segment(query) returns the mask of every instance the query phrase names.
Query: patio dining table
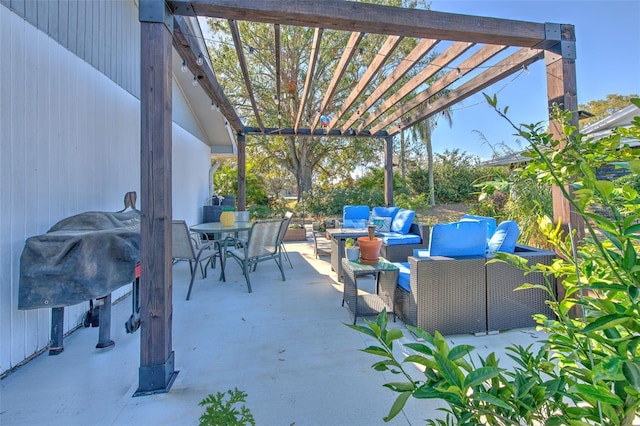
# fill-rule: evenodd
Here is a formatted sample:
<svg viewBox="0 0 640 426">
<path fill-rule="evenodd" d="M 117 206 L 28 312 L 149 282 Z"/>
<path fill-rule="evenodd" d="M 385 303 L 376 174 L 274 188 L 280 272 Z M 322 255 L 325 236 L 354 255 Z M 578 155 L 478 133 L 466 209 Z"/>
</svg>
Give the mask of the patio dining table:
<svg viewBox="0 0 640 426">
<path fill-rule="evenodd" d="M 235 238 L 237 238 L 240 232 L 246 232 L 250 231 L 253 225 L 254 221 L 236 221 L 231 225 L 224 226 L 221 222 L 209 222 L 191 226 L 190 231 L 201 234 L 204 234 L 208 236 L 213 235 L 215 240 L 222 245 L 222 253 L 223 259 L 221 259 L 224 263 L 225 249 L 228 241 L 225 237 L 225 234 L 233 233 Z"/>
</svg>

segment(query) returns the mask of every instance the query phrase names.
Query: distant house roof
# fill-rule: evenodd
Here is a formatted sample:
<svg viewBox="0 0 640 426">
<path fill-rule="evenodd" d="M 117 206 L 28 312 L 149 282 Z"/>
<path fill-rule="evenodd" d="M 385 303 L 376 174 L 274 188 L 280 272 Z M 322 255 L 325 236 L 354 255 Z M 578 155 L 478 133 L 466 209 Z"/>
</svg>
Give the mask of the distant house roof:
<svg viewBox="0 0 640 426">
<path fill-rule="evenodd" d="M 632 119 L 636 116 L 640 116 L 640 108 L 632 104 L 598 121 L 587 125 L 581 129 L 581 133 L 592 137 L 597 140 L 610 134 L 613 129 L 619 127 L 626 127 L 630 126 Z M 491 167 L 494 166 L 500 166 L 525 162 L 529 161 L 528 157 L 522 155 L 523 151 L 512 153 L 486 161 L 481 163 L 481 166 Z"/>
</svg>

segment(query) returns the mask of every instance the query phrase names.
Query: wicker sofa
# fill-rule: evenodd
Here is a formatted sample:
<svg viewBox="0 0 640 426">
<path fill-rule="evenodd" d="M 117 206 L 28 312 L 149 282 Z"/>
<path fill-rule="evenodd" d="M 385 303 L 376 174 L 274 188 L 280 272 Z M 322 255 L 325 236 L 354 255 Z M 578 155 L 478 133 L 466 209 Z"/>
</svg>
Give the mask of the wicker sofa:
<svg viewBox="0 0 640 426">
<path fill-rule="evenodd" d="M 429 225 L 421 223 L 417 223 L 413 222 L 410 227 L 409 234 L 419 235 L 421 239 L 421 243 L 403 244 L 394 244 L 390 245 L 383 242 L 380 255 L 391 262 L 406 262 L 409 256 L 413 254 L 415 249 L 426 249 L 429 245 Z"/>
<path fill-rule="evenodd" d="M 545 303 L 548 299 L 548 294 L 539 289 L 513 290 L 524 283 L 544 284 L 543 277 L 539 274 L 530 274 L 525 276 L 523 271 L 505 263 L 486 263 L 493 255 L 452 257 L 436 256 L 423 258 L 410 256 L 409 261 L 410 286 L 409 291 L 398 284 L 396 290 L 394 310 L 405 323 L 413 325 L 431 333 L 437 330 L 443 335 L 466 334 L 481 334 L 497 332 L 502 330 L 534 326 L 533 313 L 541 313 L 550 317 L 554 314 Z M 514 253 L 523 257 L 530 262 L 549 264 L 553 261 L 555 253 L 530 247 L 518 245 Z"/>
</svg>

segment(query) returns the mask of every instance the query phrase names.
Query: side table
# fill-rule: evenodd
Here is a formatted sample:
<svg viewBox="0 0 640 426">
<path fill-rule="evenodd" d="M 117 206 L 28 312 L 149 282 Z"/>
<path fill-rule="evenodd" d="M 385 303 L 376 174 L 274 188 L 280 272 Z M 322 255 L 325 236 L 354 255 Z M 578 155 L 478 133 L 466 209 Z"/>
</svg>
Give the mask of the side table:
<svg viewBox="0 0 640 426">
<path fill-rule="evenodd" d="M 346 239 L 351 238 L 355 239 L 359 237 L 368 235 L 367 229 L 351 228 L 336 228 L 334 229 L 328 229 L 327 232 L 331 238 L 331 263 L 332 269 L 336 272 L 338 281 L 339 282 L 343 282 L 343 272 L 342 263 L 345 253 L 345 245 Z"/>
<path fill-rule="evenodd" d="M 395 323 L 394 301 L 395 303 L 395 292 L 399 271 L 398 267 L 389 262 L 381 256 L 376 264 L 366 264 L 359 261 L 350 261 L 346 258 L 342 259 L 342 269 L 344 273 L 344 281 L 342 307 L 346 302 L 353 313 L 355 325 L 358 316 L 369 316 L 376 315 L 386 307 L 388 313 L 392 313 Z M 357 278 L 362 275 L 368 274 L 374 274 L 376 277 L 376 293 L 372 294 L 358 295 Z"/>
</svg>

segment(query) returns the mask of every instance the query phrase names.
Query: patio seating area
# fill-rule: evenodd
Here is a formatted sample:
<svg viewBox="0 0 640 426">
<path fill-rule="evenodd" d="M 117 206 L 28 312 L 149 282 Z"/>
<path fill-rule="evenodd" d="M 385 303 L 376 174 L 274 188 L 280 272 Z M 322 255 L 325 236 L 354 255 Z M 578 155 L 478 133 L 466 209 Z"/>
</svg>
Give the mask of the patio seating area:
<svg viewBox="0 0 640 426">
<path fill-rule="evenodd" d="M 130 297 L 114 305 L 112 315 L 112 338 L 116 344 L 110 350 L 95 349 L 97 328 L 80 328 L 66 338 L 64 352 L 57 356 L 40 355 L 0 381 L 0 424 L 105 425 L 187 425 L 196 424 L 204 409 L 197 404 L 209 394 L 237 388 L 248 393 L 247 404 L 258 425 L 381 425 L 397 394 L 381 386 L 397 379 L 392 374 L 374 372 L 370 366 L 378 359 L 360 350 L 374 342 L 344 325 L 353 321 L 348 306 L 342 307 L 342 286 L 331 269 L 330 258 L 322 253 L 316 258 L 310 229 L 307 242 L 285 243 L 294 268 L 287 270 L 287 281 L 282 281 L 279 269 L 269 264 L 260 266 L 252 273 L 253 291 L 249 295 L 241 269 L 236 262 L 227 262 L 226 282 L 218 281 L 218 273 L 209 273 L 205 279 L 197 273 L 191 301 L 185 298 L 191 275 L 187 261 L 173 265 L 173 319 L 172 338 L 178 375 L 169 393 L 132 398 L 138 384 L 140 333 L 126 334 L 123 325 L 130 313 Z M 450 344 L 472 344 L 482 356 L 496 350 L 503 362 L 509 360 L 500 350 L 510 344 L 528 345 L 540 341 L 542 336 L 530 327 L 479 337 L 469 334 L 448 337 Z M 443 403 L 430 400 L 410 400 L 402 413 L 390 425 L 424 425 L 424 419 L 442 418 L 443 414 L 436 410 Z M 375 281 L 371 276 L 358 277 L 358 289 L 373 293 Z M 390 325 L 404 330 L 403 342 L 416 341 L 398 320 Z"/>
</svg>

